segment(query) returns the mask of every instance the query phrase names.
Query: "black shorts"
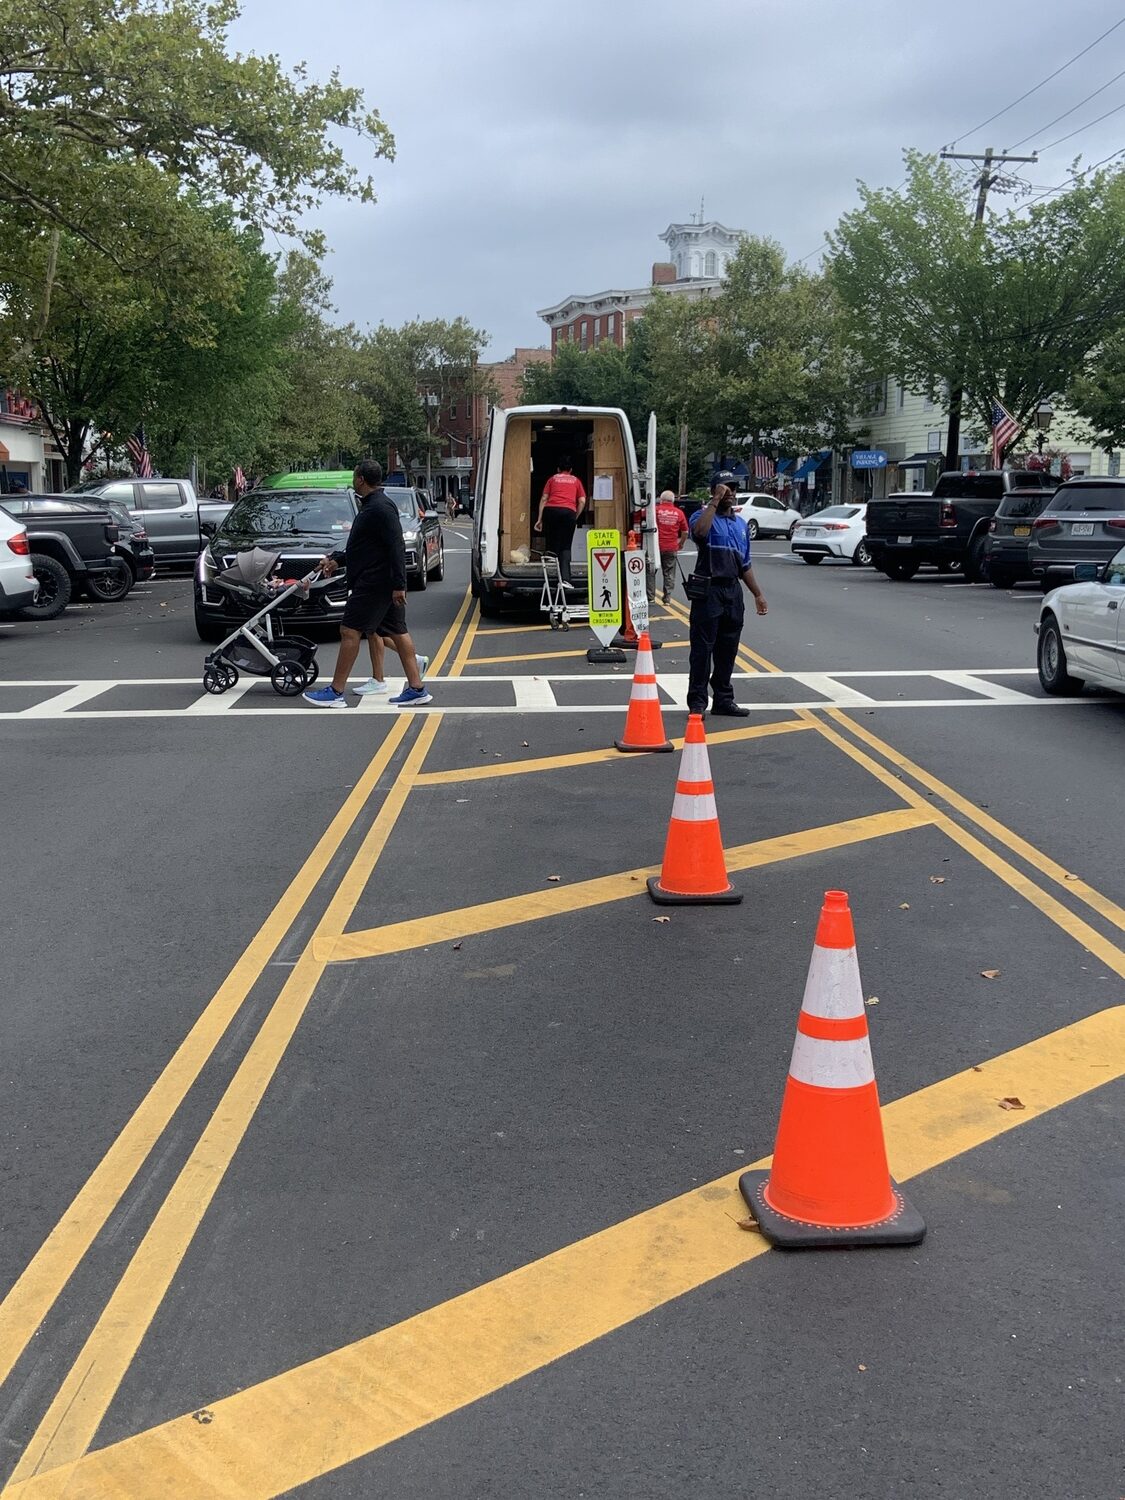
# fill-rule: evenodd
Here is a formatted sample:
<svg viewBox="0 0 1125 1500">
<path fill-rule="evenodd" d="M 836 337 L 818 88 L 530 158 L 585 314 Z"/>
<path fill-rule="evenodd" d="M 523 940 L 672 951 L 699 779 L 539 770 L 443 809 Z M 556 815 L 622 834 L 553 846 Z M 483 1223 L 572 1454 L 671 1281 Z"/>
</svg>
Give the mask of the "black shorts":
<svg viewBox="0 0 1125 1500">
<path fill-rule="evenodd" d="M 363 636 L 385 635 L 393 637 L 407 634 L 405 607 L 386 593 L 378 594 L 353 593 L 348 596 L 341 622 L 343 626 L 357 631 Z"/>
</svg>

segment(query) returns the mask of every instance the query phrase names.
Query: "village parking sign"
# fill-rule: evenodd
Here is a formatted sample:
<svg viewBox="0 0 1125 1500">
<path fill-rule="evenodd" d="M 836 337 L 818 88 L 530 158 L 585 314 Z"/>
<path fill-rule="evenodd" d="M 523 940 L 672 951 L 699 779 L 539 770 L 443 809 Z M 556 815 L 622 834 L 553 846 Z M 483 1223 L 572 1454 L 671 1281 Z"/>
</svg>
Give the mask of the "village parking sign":
<svg viewBox="0 0 1125 1500">
<path fill-rule="evenodd" d="M 885 468 L 888 462 L 888 456 L 884 450 L 854 450 L 851 456 L 851 467 L 855 470 L 871 470 Z"/>
</svg>

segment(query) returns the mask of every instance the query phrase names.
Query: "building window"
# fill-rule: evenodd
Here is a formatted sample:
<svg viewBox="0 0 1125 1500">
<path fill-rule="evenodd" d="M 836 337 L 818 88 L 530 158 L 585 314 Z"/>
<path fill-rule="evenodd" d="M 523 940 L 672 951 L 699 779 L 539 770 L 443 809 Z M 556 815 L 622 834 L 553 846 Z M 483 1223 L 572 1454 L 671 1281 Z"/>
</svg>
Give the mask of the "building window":
<svg viewBox="0 0 1125 1500">
<path fill-rule="evenodd" d="M 881 415 L 886 413 L 887 393 L 887 382 L 885 378 L 883 381 L 868 382 L 865 388 L 868 401 L 867 412 L 871 415 Z"/>
<path fill-rule="evenodd" d="M 600 341 L 601 335 L 601 325 L 602 319 L 599 317 L 594 320 L 594 341 L 595 345 Z"/>
<path fill-rule="evenodd" d="M 936 403 L 932 395 L 926 394 L 923 399 L 923 411 L 932 411 L 935 407 Z"/>
<path fill-rule="evenodd" d="M 713 278 L 716 274 L 716 255 L 714 251 L 707 251 L 705 259 L 705 275 Z"/>
<path fill-rule="evenodd" d="M 586 348 L 588 343 L 589 325 L 589 320 L 583 319 L 580 331 L 580 345 L 582 349 Z"/>
<path fill-rule="evenodd" d="M 1119 452 L 1112 452 L 1108 458 L 1108 477 L 1120 477 L 1121 466 L 1120 466 L 1121 456 Z"/>
<path fill-rule="evenodd" d="M 449 407 L 449 421 L 456 421 L 458 414 L 458 406 L 456 402 L 451 401 Z"/>
<path fill-rule="evenodd" d="M 897 388 L 897 409 L 900 411 L 904 410 L 906 391 L 905 386 L 900 382 Z"/>
<path fill-rule="evenodd" d="M 941 441 L 942 435 L 940 431 L 929 431 L 927 435 L 927 451 L 933 453 L 937 453 L 941 452 Z"/>
<path fill-rule="evenodd" d="M 1087 474 L 1091 464 L 1091 454 L 1087 452 L 1073 452 L 1068 455 L 1072 477 L 1079 477 Z"/>
</svg>

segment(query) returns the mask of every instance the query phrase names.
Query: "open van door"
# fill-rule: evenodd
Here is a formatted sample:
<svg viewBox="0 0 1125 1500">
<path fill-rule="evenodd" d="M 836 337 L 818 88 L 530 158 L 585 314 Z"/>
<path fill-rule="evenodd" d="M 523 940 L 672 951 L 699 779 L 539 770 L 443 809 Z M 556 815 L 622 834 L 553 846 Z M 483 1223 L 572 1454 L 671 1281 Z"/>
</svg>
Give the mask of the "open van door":
<svg viewBox="0 0 1125 1500">
<path fill-rule="evenodd" d="M 659 576 L 660 564 L 656 515 L 657 492 L 656 487 L 656 459 L 657 421 L 655 412 L 650 412 L 647 435 L 645 481 L 646 491 L 643 548 L 654 576 Z"/>
</svg>

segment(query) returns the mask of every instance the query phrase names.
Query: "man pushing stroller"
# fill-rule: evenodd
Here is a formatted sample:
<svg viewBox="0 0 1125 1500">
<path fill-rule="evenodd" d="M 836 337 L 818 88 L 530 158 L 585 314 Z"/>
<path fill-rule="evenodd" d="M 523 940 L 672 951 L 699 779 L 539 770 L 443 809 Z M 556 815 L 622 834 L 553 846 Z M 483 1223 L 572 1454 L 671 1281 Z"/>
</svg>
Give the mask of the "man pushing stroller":
<svg viewBox="0 0 1125 1500">
<path fill-rule="evenodd" d="M 400 707 L 420 706 L 433 701 L 425 687 L 415 649 L 407 629 L 405 614 L 406 592 L 405 547 L 398 510 L 382 489 L 383 470 L 375 460 L 363 459 L 354 472 L 353 487 L 361 502 L 344 551 L 336 551 L 322 560 L 320 567 L 330 577 L 344 562 L 350 591 L 341 621 L 341 641 L 331 684 L 305 691 L 304 698 L 316 707 L 346 707 L 347 682 L 364 638 L 388 639 L 400 658 L 406 677 L 406 687 L 389 702 Z"/>
</svg>

